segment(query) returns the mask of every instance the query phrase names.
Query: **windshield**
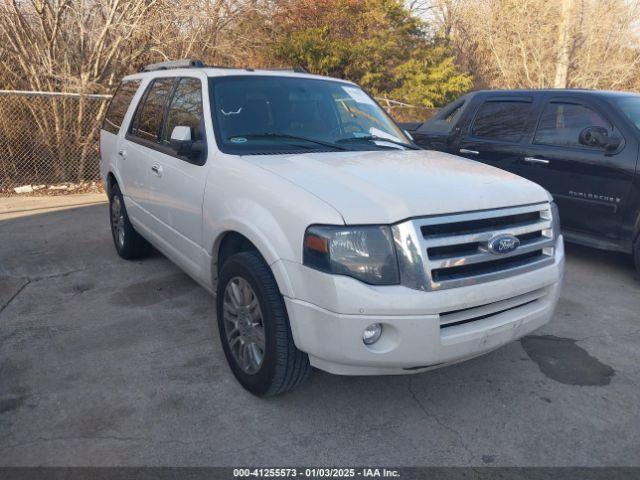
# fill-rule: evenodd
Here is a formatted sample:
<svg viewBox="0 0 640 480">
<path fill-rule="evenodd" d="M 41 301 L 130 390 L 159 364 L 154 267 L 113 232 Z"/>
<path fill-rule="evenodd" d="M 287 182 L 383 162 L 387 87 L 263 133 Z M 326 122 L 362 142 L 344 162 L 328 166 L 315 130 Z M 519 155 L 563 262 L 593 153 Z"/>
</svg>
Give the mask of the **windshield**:
<svg viewBox="0 0 640 480">
<path fill-rule="evenodd" d="M 400 149 L 404 143 L 409 148 L 413 148 L 410 141 L 375 101 L 357 86 L 343 82 L 304 78 L 248 75 L 240 76 L 219 77 L 210 79 L 210 98 L 218 144 L 222 151 L 235 154 L 300 153 L 311 151 L 367 150 Z"/>
<path fill-rule="evenodd" d="M 615 100 L 617 104 L 621 110 L 640 131 L 640 96 L 624 96 Z"/>
</svg>

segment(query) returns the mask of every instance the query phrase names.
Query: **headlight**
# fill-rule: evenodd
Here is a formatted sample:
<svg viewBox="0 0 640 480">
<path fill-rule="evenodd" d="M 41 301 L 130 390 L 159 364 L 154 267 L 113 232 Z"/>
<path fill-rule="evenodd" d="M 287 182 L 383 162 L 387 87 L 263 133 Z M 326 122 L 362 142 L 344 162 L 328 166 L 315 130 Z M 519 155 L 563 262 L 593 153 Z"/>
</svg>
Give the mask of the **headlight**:
<svg viewBox="0 0 640 480">
<path fill-rule="evenodd" d="M 391 229 L 386 226 L 355 226 L 351 227 L 333 226 L 310 226 L 305 233 L 303 252 L 303 262 L 306 266 L 329 273 L 345 275 L 352 277 L 372 285 L 396 285 L 400 283 L 398 265 Z"/>
<path fill-rule="evenodd" d="M 555 202 L 550 203 L 551 208 L 552 222 L 552 227 L 554 242 L 559 237 L 560 233 L 560 217 L 558 208 Z"/>
</svg>

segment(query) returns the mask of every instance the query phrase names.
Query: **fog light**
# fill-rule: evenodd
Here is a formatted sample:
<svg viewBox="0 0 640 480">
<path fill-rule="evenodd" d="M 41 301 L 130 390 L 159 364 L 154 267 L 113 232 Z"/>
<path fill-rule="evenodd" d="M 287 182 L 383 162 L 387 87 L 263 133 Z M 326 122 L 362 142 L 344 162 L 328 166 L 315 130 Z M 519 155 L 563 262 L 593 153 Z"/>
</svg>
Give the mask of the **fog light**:
<svg viewBox="0 0 640 480">
<path fill-rule="evenodd" d="M 366 327 L 363 332 L 363 343 L 366 345 L 372 345 L 380 339 L 382 333 L 383 327 L 380 323 L 375 323 Z"/>
</svg>

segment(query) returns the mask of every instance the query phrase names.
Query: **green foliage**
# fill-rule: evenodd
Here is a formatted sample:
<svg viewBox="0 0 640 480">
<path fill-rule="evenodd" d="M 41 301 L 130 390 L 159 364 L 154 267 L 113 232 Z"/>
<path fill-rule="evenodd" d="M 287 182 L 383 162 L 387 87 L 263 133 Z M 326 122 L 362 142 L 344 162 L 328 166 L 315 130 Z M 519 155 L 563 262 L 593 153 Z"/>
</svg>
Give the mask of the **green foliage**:
<svg viewBox="0 0 640 480">
<path fill-rule="evenodd" d="M 405 102 L 430 108 L 441 106 L 448 103 L 472 88 L 473 84 L 470 74 L 460 72 L 447 48 L 443 46 L 434 45 L 430 48 L 415 52 L 411 58 L 395 67 L 393 71 L 396 85 L 389 93 L 390 97 L 403 99 Z"/>
<path fill-rule="evenodd" d="M 449 50 L 443 41 L 429 39 L 425 32 L 425 25 L 405 8 L 401 0 L 300 0 L 286 5 L 286 10 L 274 18 L 274 29 L 275 41 L 271 48 L 271 54 L 276 61 L 286 64 L 303 66 L 313 73 L 349 79 L 360 84 L 374 94 L 426 107 L 441 106 L 472 87 L 471 76 L 459 71 Z"/>
</svg>

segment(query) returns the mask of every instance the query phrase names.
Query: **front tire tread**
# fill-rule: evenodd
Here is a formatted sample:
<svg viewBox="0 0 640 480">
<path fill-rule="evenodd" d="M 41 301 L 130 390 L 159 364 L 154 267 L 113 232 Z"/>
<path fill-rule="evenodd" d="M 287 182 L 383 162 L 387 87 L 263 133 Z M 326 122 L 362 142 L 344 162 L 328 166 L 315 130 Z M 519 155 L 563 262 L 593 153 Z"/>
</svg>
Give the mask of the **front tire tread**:
<svg viewBox="0 0 640 480">
<path fill-rule="evenodd" d="M 228 274 L 226 272 L 238 265 L 251 272 L 261 291 L 257 292 L 264 301 L 263 308 L 270 311 L 269 319 L 272 323 L 273 333 L 272 339 L 275 343 L 275 353 L 272 377 L 259 387 L 245 384 L 242 375 L 238 375 L 236 368 L 231 368 L 242 385 L 248 390 L 256 395 L 265 397 L 279 395 L 296 388 L 308 379 L 312 371 L 307 354 L 297 349 L 293 341 L 285 305 L 272 273 L 268 266 L 257 251 L 249 251 L 235 254 L 226 261 L 221 274 L 221 280 L 218 290 L 219 305 L 223 294 Z M 225 342 L 224 331 L 220 328 L 221 341 Z M 217 315 L 223 314 L 219 306 Z M 228 362 L 232 361 L 227 354 Z M 219 316 L 219 324 L 223 325 Z"/>
</svg>

